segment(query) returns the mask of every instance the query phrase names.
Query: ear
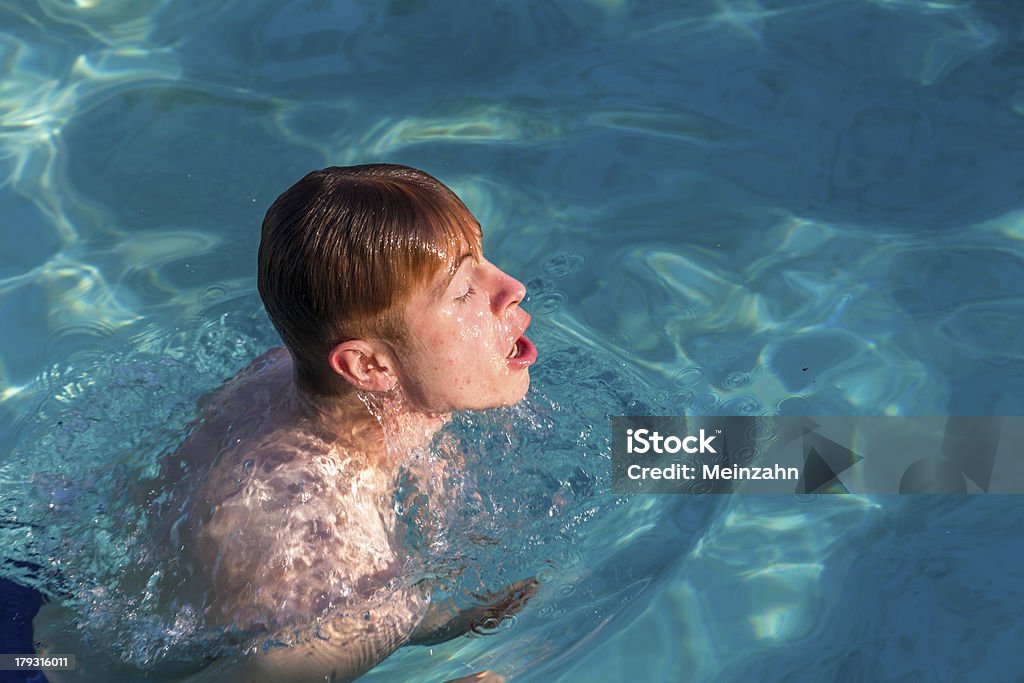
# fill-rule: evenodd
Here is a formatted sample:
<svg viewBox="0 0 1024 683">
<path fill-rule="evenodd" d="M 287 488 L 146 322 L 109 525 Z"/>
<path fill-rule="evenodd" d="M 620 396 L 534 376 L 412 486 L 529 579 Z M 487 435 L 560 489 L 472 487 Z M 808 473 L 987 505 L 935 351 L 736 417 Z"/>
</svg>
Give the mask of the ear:
<svg viewBox="0 0 1024 683">
<path fill-rule="evenodd" d="M 372 391 L 388 391 L 396 386 L 398 379 L 388 350 L 383 344 L 358 340 L 350 340 L 335 346 L 329 354 L 329 363 L 334 372 L 341 376 L 357 388 Z"/>
</svg>

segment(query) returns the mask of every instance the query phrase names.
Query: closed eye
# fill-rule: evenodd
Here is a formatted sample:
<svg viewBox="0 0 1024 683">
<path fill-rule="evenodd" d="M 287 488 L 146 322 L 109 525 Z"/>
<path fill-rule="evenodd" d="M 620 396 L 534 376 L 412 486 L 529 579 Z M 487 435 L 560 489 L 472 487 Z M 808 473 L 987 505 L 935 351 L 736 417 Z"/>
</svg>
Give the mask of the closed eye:
<svg viewBox="0 0 1024 683">
<path fill-rule="evenodd" d="M 464 303 L 476 292 L 471 285 L 465 294 L 461 295 L 462 296 L 455 297 L 455 301 L 460 303 Z"/>
</svg>

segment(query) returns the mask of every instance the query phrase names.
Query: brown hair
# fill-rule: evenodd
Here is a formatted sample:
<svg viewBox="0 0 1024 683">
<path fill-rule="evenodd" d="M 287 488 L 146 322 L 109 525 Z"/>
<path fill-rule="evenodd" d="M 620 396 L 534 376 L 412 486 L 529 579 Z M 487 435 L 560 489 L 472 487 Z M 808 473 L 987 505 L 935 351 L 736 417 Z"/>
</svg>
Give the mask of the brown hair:
<svg viewBox="0 0 1024 683">
<path fill-rule="evenodd" d="M 434 177 L 410 167 L 388 164 L 375 164 L 346 167 L 331 167 L 309 173 L 275 200 L 263 221 L 258 260 L 258 289 L 269 317 L 294 358 L 296 380 L 303 389 L 319 393 L 335 393 L 339 384 L 332 381 L 327 360 L 330 350 L 339 343 L 356 338 L 378 338 L 398 342 L 403 331 L 399 311 L 416 287 L 425 285 L 439 270 L 451 268 L 465 250 L 480 255 L 480 226 L 457 196 Z"/>
</svg>

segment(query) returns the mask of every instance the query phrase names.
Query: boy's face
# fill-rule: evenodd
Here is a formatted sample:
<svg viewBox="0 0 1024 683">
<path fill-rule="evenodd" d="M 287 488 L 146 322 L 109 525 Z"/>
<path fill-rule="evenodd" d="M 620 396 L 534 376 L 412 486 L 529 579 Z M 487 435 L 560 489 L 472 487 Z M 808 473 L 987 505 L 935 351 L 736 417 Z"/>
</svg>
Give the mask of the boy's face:
<svg viewBox="0 0 1024 683">
<path fill-rule="evenodd" d="M 468 251 L 456 262 L 454 271 L 440 271 L 426 286 L 412 295 L 404 310 L 405 333 L 399 360 L 401 382 L 407 396 L 419 409 L 441 413 L 467 409 L 481 409 L 514 404 L 523 398 L 529 386 L 529 366 L 537 359 L 536 347 L 523 335 L 531 318 L 520 306 L 526 287 L 481 257 L 478 261 Z"/>
</svg>

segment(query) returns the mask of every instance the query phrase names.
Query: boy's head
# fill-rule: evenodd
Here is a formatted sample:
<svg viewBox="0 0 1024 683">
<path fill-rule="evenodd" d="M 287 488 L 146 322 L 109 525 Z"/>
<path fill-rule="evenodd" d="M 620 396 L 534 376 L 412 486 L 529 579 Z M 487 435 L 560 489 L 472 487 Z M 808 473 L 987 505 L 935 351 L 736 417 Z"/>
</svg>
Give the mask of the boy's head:
<svg viewBox="0 0 1024 683">
<path fill-rule="evenodd" d="M 321 394 L 337 393 L 342 386 L 327 360 L 333 348 L 354 339 L 377 339 L 400 344 L 406 332 L 403 311 L 412 294 L 422 289 L 441 272 L 452 271 L 467 252 L 475 259 L 482 259 L 480 226 L 456 195 L 432 176 L 412 168 L 387 163 L 347 167 L 331 167 L 310 173 L 278 197 L 265 215 L 259 252 L 258 289 L 269 316 L 293 357 L 297 381 L 303 390 Z"/>
<path fill-rule="evenodd" d="M 472 408 L 518 401 L 528 384 L 526 369 L 537 353 L 522 335 L 530 317 L 517 306 L 524 293 L 522 285 L 482 258 L 480 225 L 451 189 L 426 173 L 404 166 L 376 164 L 313 171 L 285 191 L 266 212 L 259 251 L 259 292 L 270 319 L 291 352 L 300 389 L 322 395 L 338 394 L 350 384 L 360 388 L 381 389 L 400 381 L 414 399 L 430 409 Z M 506 358 L 511 344 L 526 353 Z M 480 291 L 473 303 L 461 294 Z"/>
</svg>

